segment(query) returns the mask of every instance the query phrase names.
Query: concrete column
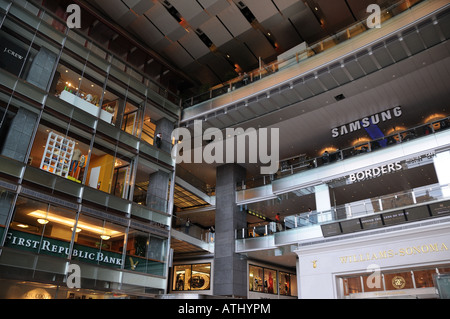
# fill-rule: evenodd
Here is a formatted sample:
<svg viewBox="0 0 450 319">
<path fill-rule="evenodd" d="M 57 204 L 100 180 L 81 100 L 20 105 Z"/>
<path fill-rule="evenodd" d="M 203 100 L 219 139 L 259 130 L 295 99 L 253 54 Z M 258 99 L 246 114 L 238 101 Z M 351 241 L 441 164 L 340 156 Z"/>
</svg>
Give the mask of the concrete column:
<svg viewBox="0 0 450 319">
<path fill-rule="evenodd" d="M 159 211 L 167 212 L 167 207 L 168 193 L 170 174 L 162 171 L 159 171 L 154 173 L 149 176 L 149 183 L 147 191 L 147 197 L 146 206 Z"/>
<path fill-rule="evenodd" d="M 171 135 L 174 129 L 174 123 L 169 120 L 165 118 L 161 118 L 160 120 L 156 121 L 155 126 L 156 124 L 155 133 L 155 138 L 158 133 L 162 133 L 162 141 L 161 150 L 162 150 L 169 153 L 171 152 L 172 146 Z"/>
<path fill-rule="evenodd" d="M 216 197 L 215 236 L 214 278 L 213 295 L 225 296 L 247 297 L 247 261 L 239 255 L 235 253 L 235 230 L 247 227 L 247 217 L 245 211 L 240 211 L 236 203 L 236 183 L 245 178 L 246 172 L 244 168 L 235 164 L 227 164 L 217 168 Z"/>
<path fill-rule="evenodd" d="M 450 187 L 448 186 L 443 186 L 450 184 L 450 170 L 448 169 L 448 165 L 450 161 L 450 151 L 445 151 L 447 152 L 438 153 L 434 159 L 434 164 L 439 183 L 443 187 L 442 191 L 444 196 L 450 196 Z"/>
<path fill-rule="evenodd" d="M 329 211 L 331 208 L 330 192 L 329 187 L 327 184 L 323 184 L 315 187 L 316 211 L 320 213 L 320 212 Z M 313 219 L 316 223 L 319 222 L 323 222 L 323 216 L 319 215 L 314 215 Z"/>
<path fill-rule="evenodd" d="M 52 76 L 53 68 L 55 64 L 57 59 L 57 55 L 50 51 L 44 48 L 41 48 L 37 55 L 34 58 L 26 79 L 29 83 L 33 84 L 42 89 L 46 90 L 50 80 Z"/>
<path fill-rule="evenodd" d="M 24 109 L 20 108 L 17 113 L 12 120 L 5 138 L 0 154 L 14 159 L 19 161 L 24 162 L 29 144 L 30 144 L 33 132 L 38 116 L 34 113 Z"/>
</svg>

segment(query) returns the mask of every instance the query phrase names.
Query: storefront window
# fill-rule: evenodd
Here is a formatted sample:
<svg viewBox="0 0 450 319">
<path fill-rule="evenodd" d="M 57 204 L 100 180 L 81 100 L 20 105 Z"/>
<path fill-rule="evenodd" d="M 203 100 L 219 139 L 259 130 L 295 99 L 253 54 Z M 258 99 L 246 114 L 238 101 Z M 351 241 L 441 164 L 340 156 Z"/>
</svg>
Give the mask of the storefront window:
<svg viewBox="0 0 450 319">
<path fill-rule="evenodd" d="M 360 293 L 362 292 L 361 279 L 359 276 L 357 277 L 352 277 L 343 279 L 344 295 L 347 296 L 351 295 L 352 294 Z"/>
<path fill-rule="evenodd" d="M 275 270 L 264 268 L 264 292 L 266 293 L 273 294 L 277 294 L 277 271 Z"/>
<path fill-rule="evenodd" d="M 31 166 L 37 167 L 45 171 L 67 178 L 76 182 L 81 183 L 84 177 L 89 152 L 90 134 L 72 126 L 67 130 L 64 129 L 44 119 L 49 116 L 44 115 L 38 128 L 31 152 L 28 162 Z M 74 132 L 85 135 L 85 137 L 80 136 Z M 58 123 L 63 125 L 65 123 Z"/>
<path fill-rule="evenodd" d="M 147 104 L 145 111 L 143 125 L 142 129 L 141 140 L 146 142 L 151 145 L 154 145 L 154 141 L 156 125 L 151 121 L 153 117 L 151 113 L 149 104 Z"/>
<path fill-rule="evenodd" d="M 76 212 L 68 209 L 51 205 L 24 197 L 19 196 L 17 202 L 13 219 L 9 228 L 6 241 L 4 246 L 60 257 L 67 258 L 69 253 L 69 245 L 75 229 Z"/>
<path fill-rule="evenodd" d="M 287 296 L 291 295 L 291 275 L 287 273 L 281 272 L 278 274 L 280 275 L 279 282 L 279 291 L 280 295 L 287 295 Z"/>
<path fill-rule="evenodd" d="M 53 46 L 49 40 L 43 39 L 39 36 L 23 27 L 13 20 L 7 17 L 0 31 L 0 67 L 9 72 L 46 91 L 50 83 L 60 48 Z"/>
<path fill-rule="evenodd" d="M 82 214 L 80 214 L 78 222 L 76 226 L 76 232 L 72 257 L 75 260 L 97 264 L 110 267 L 121 268 L 122 264 L 122 259 L 126 227 L 122 226 L 96 218 Z"/>
<path fill-rule="evenodd" d="M 250 291 L 263 292 L 263 286 L 264 288 L 263 279 L 263 267 L 249 266 L 249 289 Z"/>
<path fill-rule="evenodd" d="M 430 270 L 422 270 L 414 271 L 414 276 L 416 288 L 421 288 L 434 287 L 433 278 L 434 275 L 436 275 L 436 271 L 437 270 L 434 269 Z"/>
<path fill-rule="evenodd" d="M 11 192 L 2 188 L 0 188 L 0 240 L 2 240 L 5 226 L 6 226 L 7 221 L 11 207 L 12 202 L 14 198 L 14 194 Z"/>
<path fill-rule="evenodd" d="M 103 139 L 96 137 L 87 172 L 86 184 L 89 186 L 122 198 L 128 198 L 132 173 L 132 160 L 126 156 L 119 153 L 114 145 Z"/>
<path fill-rule="evenodd" d="M 180 265 L 174 266 L 174 271 L 172 291 L 176 291 L 209 290 L 210 286 L 211 264 L 207 263 L 206 264 Z"/>
<path fill-rule="evenodd" d="M 386 290 L 391 290 L 410 289 L 414 288 L 412 276 L 411 272 L 402 272 L 398 273 L 384 274 L 385 280 Z"/>
</svg>

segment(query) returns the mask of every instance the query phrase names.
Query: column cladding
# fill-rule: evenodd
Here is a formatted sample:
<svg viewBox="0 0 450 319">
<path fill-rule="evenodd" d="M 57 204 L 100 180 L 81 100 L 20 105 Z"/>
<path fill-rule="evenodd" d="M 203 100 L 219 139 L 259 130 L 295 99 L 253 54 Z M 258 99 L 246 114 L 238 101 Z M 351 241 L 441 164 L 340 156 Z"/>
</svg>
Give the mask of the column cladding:
<svg viewBox="0 0 450 319">
<path fill-rule="evenodd" d="M 240 210 L 236 203 L 236 185 L 245 178 L 246 172 L 244 168 L 235 164 L 227 164 L 217 168 L 216 175 L 217 179 L 216 186 L 215 246 L 214 267 L 214 295 L 224 296 L 247 297 L 247 264 L 246 259 L 235 253 L 235 230 L 247 227 L 247 217 L 245 212 Z"/>
</svg>

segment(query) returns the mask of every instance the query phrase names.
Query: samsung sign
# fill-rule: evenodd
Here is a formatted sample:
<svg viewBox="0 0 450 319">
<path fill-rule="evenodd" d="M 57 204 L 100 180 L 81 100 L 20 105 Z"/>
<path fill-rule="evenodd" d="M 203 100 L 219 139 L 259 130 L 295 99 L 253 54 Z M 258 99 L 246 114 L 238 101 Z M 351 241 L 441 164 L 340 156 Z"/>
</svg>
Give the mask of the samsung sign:
<svg viewBox="0 0 450 319">
<path fill-rule="evenodd" d="M 398 118 L 402 115 L 402 111 L 400 106 L 372 115 L 368 116 L 364 118 L 348 124 L 332 129 L 332 137 L 334 138 L 366 128 L 372 125 L 376 125 L 380 123 L 388 121 L 393 119 Z"/>
</svg>

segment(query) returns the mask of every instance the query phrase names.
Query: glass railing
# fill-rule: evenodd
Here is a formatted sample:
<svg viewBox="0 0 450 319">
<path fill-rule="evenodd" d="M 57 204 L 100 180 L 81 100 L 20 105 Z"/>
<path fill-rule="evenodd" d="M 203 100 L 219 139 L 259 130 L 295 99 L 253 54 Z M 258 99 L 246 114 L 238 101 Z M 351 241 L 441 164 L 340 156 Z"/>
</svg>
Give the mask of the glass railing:
<svg viewBox="0 0 450 319">
<path fill-rule="evenodd" d="M 448 192 L 450 184 L 444 185 L 434 184 L 414 189 L 372 198 L 334 207 L 330 210 L 324 211 L 317 211 L 303 212 L 285 217 L 281 222 L 270 221 L 258 224 L 248 228 L 236 229 L 236 239 L 243 239 L 269 236 L 278 232 L 287 231 L 292 229 L 307 228 L 332 222 L 357 218 L 371 215 L 396 209 L 450 199 Z"/>
<path fill-rule="evenodd" d="M 310 158 L 304 155 L 280 161 L 279 169 L 277 173 L 272 175 L 260 176 L 248 178 L 244 181 L 239 181 L 236 186 L 238 191 L 248 189 L 259 187 L 271 184 L 274 180 L 278 179 L 312 169 L 324 166 L 350 158 L 373 152 L 387 147 L 391 147 L 419 138 L 445 130 L 450 129 L 450 117 L 447 117 L 408 129 L 397 132 L 381 138 L 362 142 L 354 146 L 340 150 L 337 150 L 318 157 Z"/>
<path fill-rule="evenodd" d="M 188 220 L 184 218 L 176 217 L 178 216 L 173 216 L 172 221 L 172 229 L 176 230 L 206 243 L 214 243 L 215 239 L 215 231 L 210 228 L 206 229 L 196 224 L 191 221 L 188 222 Z"/>
<path fill-rule="evenodd" d="M 325 51 L 349 40 L 371 29 L 367 25 L 367 21 L 363 20 L 355 23 L 331 36 L 325 38 L 309 46 L 304 50 L 297 52 L 286 58 L 267 64 L 261 61 L 261 66 L 257 69 L 232 79 L 198 95 L 192 97 L 183 101 L 183 108 L 187 108 L 226 94 L 232 91 L 252 83 L 302 62 Z M 425 0 L 402 0 L 389 7 L 381 10 L 381 22 L 383 23 L 407 11 L 413 6 Z"/>
</svg>

